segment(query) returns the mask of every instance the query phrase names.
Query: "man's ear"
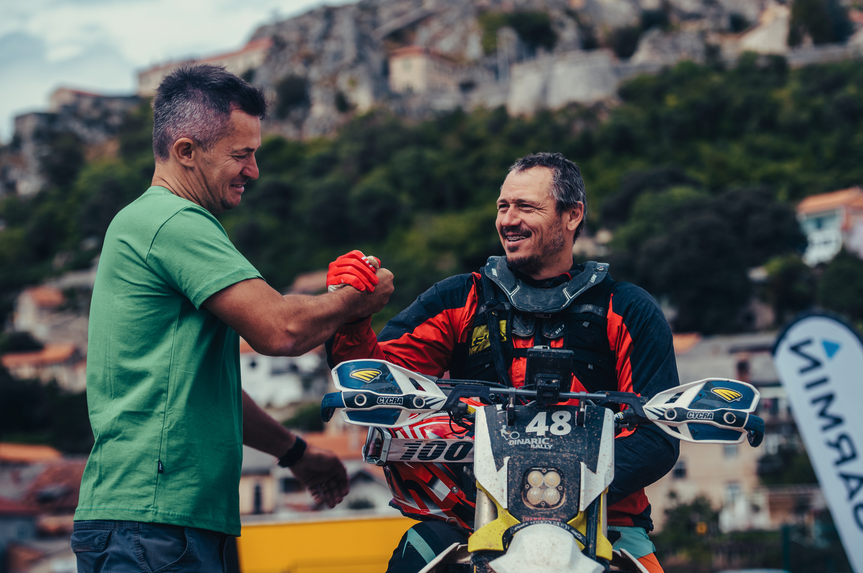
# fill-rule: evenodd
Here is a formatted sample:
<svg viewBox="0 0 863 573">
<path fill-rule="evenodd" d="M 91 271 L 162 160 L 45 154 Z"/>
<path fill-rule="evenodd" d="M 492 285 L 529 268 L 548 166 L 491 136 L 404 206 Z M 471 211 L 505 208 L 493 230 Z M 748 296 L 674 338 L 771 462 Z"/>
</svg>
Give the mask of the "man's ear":
<svg viewBox="0 0 863 573">
<path fill-rule="evenodd" d="M 199 147 L 195 141 L 189 138 L 184 137 L 175 141 L 171 149 L 172 154 L 179 163 L 186 167 L 194 167 L 196 158 L 195 156 L 199 151 Z"/>
<path fill-rule="evenodd" d="M 569 217 L 566 224 L 567 230 L 574 232 L 583 219 L 584 215 L 584 206 L 582 202 L 577 202 L 568 212 L 570 216 Z"/>
</svg>

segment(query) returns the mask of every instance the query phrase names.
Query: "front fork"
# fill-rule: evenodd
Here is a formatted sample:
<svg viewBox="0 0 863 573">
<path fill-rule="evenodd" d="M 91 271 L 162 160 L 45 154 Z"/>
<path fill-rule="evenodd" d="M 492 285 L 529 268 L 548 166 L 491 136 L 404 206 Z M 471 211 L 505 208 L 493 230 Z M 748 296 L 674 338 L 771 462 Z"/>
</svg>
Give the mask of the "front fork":
<svg viewBox="0 0 863 573">
<path fill-rule="evenodd" d="M 600 535 L 607 536 L 606 525 L 603 515 L 602 507 L 606 498 L 604 493 L 586 508 L 586 520 L 585 535 L 587 543 L 582 552 L 591 559 L 597 560 L 598 540 Z M 474 527 L 474 532 L 498 518 L 495 504 L 482 488 L 477 488 Z M 485 564 L 499 554 L 495 552 L 482 551 L 472 556 L 473 570 L 476 573 L 487 571 Z"/>
</svg>

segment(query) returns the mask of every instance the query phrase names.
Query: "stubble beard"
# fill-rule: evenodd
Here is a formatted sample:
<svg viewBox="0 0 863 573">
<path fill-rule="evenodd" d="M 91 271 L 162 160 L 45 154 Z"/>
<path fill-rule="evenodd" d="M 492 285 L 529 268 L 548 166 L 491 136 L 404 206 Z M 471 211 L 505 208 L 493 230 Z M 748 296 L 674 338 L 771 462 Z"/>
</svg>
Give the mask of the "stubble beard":
<svg viewBox="0 0 863 573">
<path fill-rule="evenodd" d="M 565 240 L 563 232 L 563 226 L 561 221 L 557 221 L 553 228 L 549 229 L 548 242 L 544 239 L 539 243 L 537 251 L 539 251 L 532 254 L 519 257 L 516 252 L 513 255 L 507 254 L 507 262 L 510 267 L 519 271 L 529 276 L 539 274 L 550 260 L 556 256 L 565 247 Z"/>
</svg>

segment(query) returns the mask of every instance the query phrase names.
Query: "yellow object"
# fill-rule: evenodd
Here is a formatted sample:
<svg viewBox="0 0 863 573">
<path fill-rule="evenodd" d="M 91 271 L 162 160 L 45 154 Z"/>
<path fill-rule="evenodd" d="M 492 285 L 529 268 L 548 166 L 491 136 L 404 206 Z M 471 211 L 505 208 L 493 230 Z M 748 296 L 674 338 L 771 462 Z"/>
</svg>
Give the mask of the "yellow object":
<svg viewBox="0 0 863 573">
<path fill-rule="evenodd" d="M 491 501 L 495 504 L 498 518 L 477 530 L 469 537 L 468 544 L 468 550 L 472 552 L 484 550 L 504 551 L 502 536 L 506 530 L 520 522 L 515 518 L 505 509 L 477 482 L 477 488 L 486 493 Z"/>
<path fill-rule="evenodd" d="M 606 526 L 604 519 L 600 526 L 600 530 L 597 534 L 597 556 L 610 561 L 613 556 L 613 548 L 611 542 L 602 533 Z M 567 524 L 584 534 L 586 534 L 587 524 L 587 512 L 581 512 Z M 600 510 L 604 516 L 604 509 L 606 501 L 606 495 L 608 490 L 606 489 L 601 496 L 599 501 L 600 505 Z M 580 542 L 578 542 L 579 547 L 584 548 Z"/>
<path fill-rule="evenodd" d="M 401 516 L 352 519 L 249 524 L 244 524 L 241 537 L 237 541 L 241 573 L 380 573 L 386 570 L 387 564 L 404 532 L 418 522 Z"/>
</svg>

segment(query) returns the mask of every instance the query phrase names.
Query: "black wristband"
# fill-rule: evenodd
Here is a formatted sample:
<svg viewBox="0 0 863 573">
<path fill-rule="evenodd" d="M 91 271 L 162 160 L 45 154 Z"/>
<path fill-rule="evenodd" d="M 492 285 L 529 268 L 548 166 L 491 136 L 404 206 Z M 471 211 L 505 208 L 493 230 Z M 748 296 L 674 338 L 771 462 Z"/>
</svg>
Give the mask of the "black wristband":
<svg viewBox="0 0 863 573">
<path fill-rule="evenodd" d="M 289 467 L 295 464 L 305 453 L 307 446 L 306 442 L 298 436 L 296 436 L 294 445 L 282 456 L 279 458 L 278 465 L 282 467 Z"/>
</svg>

